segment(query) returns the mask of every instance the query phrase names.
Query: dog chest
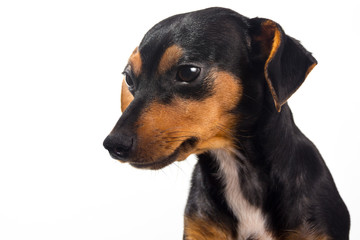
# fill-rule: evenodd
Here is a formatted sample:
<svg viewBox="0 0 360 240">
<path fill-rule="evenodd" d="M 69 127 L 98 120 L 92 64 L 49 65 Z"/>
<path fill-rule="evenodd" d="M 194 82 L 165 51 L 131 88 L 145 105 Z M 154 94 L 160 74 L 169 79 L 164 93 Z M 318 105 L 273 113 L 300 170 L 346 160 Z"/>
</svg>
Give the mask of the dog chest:
<svg viewBox="0 0 360 240">
<path fill-rule="evenodd" d="M 239 179 L 239 162 L 235 159 L 238 157 L 243 157 L 240 153 L 236 153 L 236 157 L 234 153 L 224 150 L 215 150 L 213 152 L 219 164 L 219 176 L 225 185 L 224 194 L 228 205 L 239 222 L 237 231 L 238 235 L 237 240 L 246 240 L 250 239 L 263 240 L 269 240 L 273 239 L 270 234 L 266 231 L 265 226 L 266 221 L 261 209 L 250 204 L 245 198 L 241 190 L 241 187 Z"/>
</svg>

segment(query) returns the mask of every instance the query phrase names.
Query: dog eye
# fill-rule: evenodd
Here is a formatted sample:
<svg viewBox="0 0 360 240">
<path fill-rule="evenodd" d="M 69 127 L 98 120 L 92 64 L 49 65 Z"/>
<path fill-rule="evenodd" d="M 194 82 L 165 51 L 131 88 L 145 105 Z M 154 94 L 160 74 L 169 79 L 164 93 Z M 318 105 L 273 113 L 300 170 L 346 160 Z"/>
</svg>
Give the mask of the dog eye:
<svg viewBox="0 0 360 240">
<path fill-rule="evenodd" d="M 199 76 L 200 72 L 200 68 L 193 66 L 183 66 L 178 70 L 177 75 L 177 80 L 183 82 L 189 82 L 193 81 Z"/>
<path fill-rule="evenodd" d="M 130 74 L 126 74 L 125 72 L 125 81 L 128 87 L 131 89 L 134 87 L 134 83 L 132 79 L 129 75 Z"/>
</svg>

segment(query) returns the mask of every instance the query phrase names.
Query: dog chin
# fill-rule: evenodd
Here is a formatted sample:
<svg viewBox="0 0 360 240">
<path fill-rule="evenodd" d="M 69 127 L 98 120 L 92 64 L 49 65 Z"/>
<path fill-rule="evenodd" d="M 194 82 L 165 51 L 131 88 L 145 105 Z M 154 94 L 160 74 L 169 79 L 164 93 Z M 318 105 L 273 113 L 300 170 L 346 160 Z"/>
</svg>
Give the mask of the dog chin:
<svg viewBox="0 0 360 240">
<path fill-rule="evenodd" d="M 161 169 L 171 164 L 176 161 L 176 159 L 168 158 L 154 162 L 130 162 L 130 165 L 136 168 L 142 169 L 157 170 Z"/>
</svg>

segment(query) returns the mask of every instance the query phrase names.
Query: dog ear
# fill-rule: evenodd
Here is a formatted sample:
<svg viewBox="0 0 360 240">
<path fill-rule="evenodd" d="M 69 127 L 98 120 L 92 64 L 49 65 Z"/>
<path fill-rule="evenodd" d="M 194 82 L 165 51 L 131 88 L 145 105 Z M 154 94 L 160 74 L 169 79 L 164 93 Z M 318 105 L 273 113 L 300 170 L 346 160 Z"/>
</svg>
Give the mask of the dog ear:
<svg viewBox="0 0 360 240">
<path fill-rule="evenodd" d="M 264 62 L 264 75 L 268 86 L 272 95 L 277 111 L 281 112 L 281 106 L 286 103 L 293 93 L 298 89 L 312 69 L 316 66 L 317 62 L 315 58 L 295 39 L 286 35 L 280 26 L 271 20 L 265 19 L 255 18 L 250 20 L 250 34 L 252 38 L 252 47 L 255 56 Z"/>
<path fill-rule="evenodd" d="M 133 100 L 134 98 L 130 91 L 129 90 L 124 78 L 122 83 L 121 96 L 121 111 L 124 112 L 125 110 Z"/>
</svg>

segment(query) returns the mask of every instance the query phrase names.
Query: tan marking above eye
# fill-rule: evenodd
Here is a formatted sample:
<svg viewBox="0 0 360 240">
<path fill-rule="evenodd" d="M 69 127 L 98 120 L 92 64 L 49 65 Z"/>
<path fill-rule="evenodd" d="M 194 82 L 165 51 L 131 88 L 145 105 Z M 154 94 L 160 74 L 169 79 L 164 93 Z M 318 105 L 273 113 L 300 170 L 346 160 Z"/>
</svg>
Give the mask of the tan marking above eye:
<svg viewBox="0 0 360 240">
<path fill-rule="evenodd" d="M 134 98 L 132 94 L 131 94 L 125 81 L 125 78 L 122 83 L 121 94 L 121 110 L 123 113 L 128 106 L 133 100 Z"/>
<path fill-rule="evenodd" d="M 135 75 L 135 76 L 139 76 L 141 72 L 142 66 L 142 61 L 140 53 L 137 47 L 133 52 L 129 59 L 129 63 L 131 67 L 131 69 Z"/>
<path fill-rule="evenodd" d="M 159 74 L 163 74 L 176 64 L 182 56 L 183 54 L 183 50 L 177 45 L 172 45 L 166 49 L 160 60 L 157 71 Z"/>
</svg>

